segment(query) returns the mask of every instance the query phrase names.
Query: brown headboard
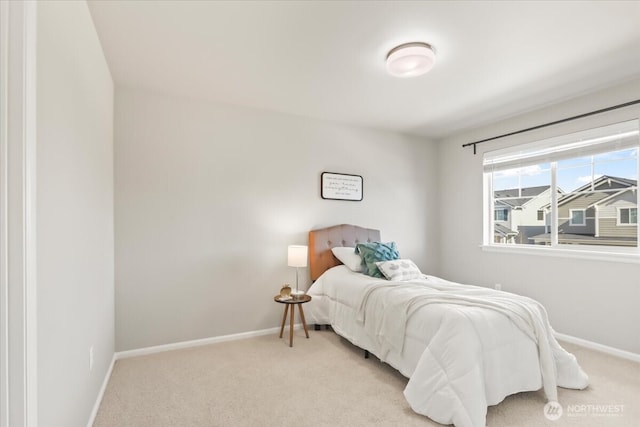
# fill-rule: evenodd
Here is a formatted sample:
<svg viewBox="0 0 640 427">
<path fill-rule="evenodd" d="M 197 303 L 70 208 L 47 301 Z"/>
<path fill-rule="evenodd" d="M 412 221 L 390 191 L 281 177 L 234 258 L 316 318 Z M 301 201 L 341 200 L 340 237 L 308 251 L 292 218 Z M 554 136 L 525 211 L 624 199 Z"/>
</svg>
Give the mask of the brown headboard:
<svg viewBox="0 0 640 427">
<path fill-rule="evenodd" d="M 311 280 L 314 281 L 325 271 L 330 268 L 342 264 L 332 253 L 331 248 L 338 246 L 355 247 L 357 243 L 373 242 L 380 241 L 380 231 L 375 229 L 369 229 L 353 225 L 343 224 L 321 229 L 313 230 L 309 231 L 309 263 Z"/>
</svg>

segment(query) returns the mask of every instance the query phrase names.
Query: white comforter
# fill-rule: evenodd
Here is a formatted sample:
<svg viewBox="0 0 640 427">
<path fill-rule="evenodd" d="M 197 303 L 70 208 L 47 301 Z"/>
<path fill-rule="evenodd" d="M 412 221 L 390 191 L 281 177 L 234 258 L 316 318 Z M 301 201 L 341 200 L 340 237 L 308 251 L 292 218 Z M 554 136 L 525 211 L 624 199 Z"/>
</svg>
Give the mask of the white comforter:
<svg viewBox="0 0 640 427">
<path fill-rule="evenodd" d="M 404 393 L 413 410 L 441 423 L 459 426 L 485 426 L 487 406 L 499 403 L 509 394 L 543 388 L 548 400 L 557 401 L 557 386 L 580 389 L 588 386 L 588 377 L 580 368 L 574 356 L 562 349 L 555 339 L 544 309 L 539 303 L 526 297 L 479 287 L 457 284 L 430 276 L 411 282 L 391 282 L 354 273 L 342 265 L 329 270 L 313 284 L 308 293 L 314 297 L 306 311 L 311 323 L 331 324 L 336 332 L 390 364 L 410 379 Z"/>
</svg>

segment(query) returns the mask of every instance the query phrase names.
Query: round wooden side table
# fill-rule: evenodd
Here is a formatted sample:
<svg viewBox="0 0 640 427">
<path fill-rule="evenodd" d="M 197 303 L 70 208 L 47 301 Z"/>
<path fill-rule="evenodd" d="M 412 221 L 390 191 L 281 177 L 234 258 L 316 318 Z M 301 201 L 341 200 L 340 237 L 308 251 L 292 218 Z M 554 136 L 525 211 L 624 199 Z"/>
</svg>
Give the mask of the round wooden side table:
<svg viewBox="0 0 640 427">
<path fill-rule="evenodd" d="M 311 296 L 305 294 L 301 297 L 297 299 L 280 300 L 281 296 L 277 294 L 274 298 L 274 301 L 285 305 L 281 328 L 279 337 L 282 338 L 286 320 L 288 311 L 291 305 L 290 322 L 289 330 L 290 340 L 290 347 L 292 347 L 293 340 L 294 320 L 294 315 L 296 305 L 298 308 L 303 327 L 307 338 L 309 338 L 309 334 L 304 315 L 302 304 L 311 301 Z"/>
</svg>

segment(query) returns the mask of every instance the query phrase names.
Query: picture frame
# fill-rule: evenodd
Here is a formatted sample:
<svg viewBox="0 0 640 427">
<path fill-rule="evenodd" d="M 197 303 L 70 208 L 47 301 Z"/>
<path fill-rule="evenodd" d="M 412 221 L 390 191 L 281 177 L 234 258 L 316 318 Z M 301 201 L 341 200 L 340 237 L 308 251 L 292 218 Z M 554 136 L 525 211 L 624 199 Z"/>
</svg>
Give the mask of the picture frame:
<svg viewBox="0 0 640 427">
<path fill-rule="evenodd" d="M 332 200 L 361 201 L 363 200 L 363 178 L 359 175 L 329 172 L 323 172 L 321 175 L 321 195 L 322 199 Z"/>
</svg>

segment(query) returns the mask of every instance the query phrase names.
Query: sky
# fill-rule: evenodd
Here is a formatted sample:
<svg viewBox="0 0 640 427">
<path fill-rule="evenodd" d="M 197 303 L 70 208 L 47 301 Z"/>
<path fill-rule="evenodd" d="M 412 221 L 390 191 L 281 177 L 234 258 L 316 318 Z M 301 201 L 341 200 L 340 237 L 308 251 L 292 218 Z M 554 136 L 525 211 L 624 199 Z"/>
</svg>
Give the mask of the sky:
<svg viewBox="0 0 640 427">
<path fill-rule="evenodd" d="M 605 153 L 597 155 L 558 161 L 557 183 L 563 192 L 570 192 L 584 185 L 601 176 L 605 175 L 638 180 L 638 148 Z M 493 181 L 493 190 L 501 190 L 520 187 L 524 188 L 551 184 L 551 167 L 549 163 L 535 165 L 503 171 L 494 172 Z"/>
</svg>

